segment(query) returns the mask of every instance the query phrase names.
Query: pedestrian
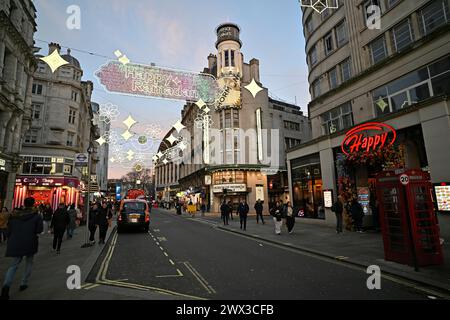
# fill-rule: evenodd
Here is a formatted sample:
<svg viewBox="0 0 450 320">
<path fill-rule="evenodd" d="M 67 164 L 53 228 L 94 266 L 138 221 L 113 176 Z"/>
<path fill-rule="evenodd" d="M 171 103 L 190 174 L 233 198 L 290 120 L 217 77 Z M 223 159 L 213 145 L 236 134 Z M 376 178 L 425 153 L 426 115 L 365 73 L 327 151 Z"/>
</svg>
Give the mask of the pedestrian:
<svg viewBox="0 0 450 320">
<path fill-rule="evenodd" d="M 230 201 L 228 202 L 229 210 L 229 215 L 231 218 L 231 220 L 235 220 L 233 218 L 233 206 L 232 201 Z"/>
<path fill-rule="evenodd" d="M 375 232 L 380 232 L 380 228 L 379 211 L 379 204 L 378 199 L 375 199 L 371 198 L 374 200 L 372 200 L 370 205 L 372 213 Z"/>
<path fill-rule="evenodd" d="M 58 253 L 59 255 L 64 234 L 70 222 L 70 218 L 64 203 L 61 203 L 58 208 L 53 215 L 52 221 L 50 226 L 53 231 L 54 236 L 53 241 L 53 250 L 56 250 L 57 255 Z"/>
<path fill-rule="evenodd" d="M 363 223 L 364 212 L 362 207 L 360 203 L 358 202 L 356 197 L 353 197 L 350 207 L 350 213 L 355 225 L 355 231 L 359 233 L 363 233 L 362 227 Z"/>
<path fill-rule="evenodd" d="M 83 214 L 79 207 L 77 206 L 75 207 L 76 215 L 76 225 L 77 227 L 81 225 L 82 217 L 83 219 Z"/>
<path fill-rule="evenodd" d="M 90 232 L 90 236 L 89 240 L 91 245 L 95 244 L 95 235 L 97 227 L 96 219 L 98 208 L 98 206 L 96 202 L 90 209 L 89 214 L 89 223 L 88 227 Z"/>
<path fill-rule="evenodd" d="M 107 205 L 106 203 L 103 203 L 102 207 L 97 210 L 96 219 L 96 225 L 98 226 L 99 230 L 99 245 L 101 244 L 105 244 L 105 242 L 107 231 L 109 225 L 109 221 L 112 217 L 112 213 L 108 210 Z"/>
<path fill-rule="evenodd" d="M 261 219 L 262 223 L 262 224 L 266 224 L 265 223 L 263 216 L 263 204 L 261 200 L 259 199 L 258 199 L 254 207 L 256 214 L 257 224 L 259 224 L 259 219 Z"/>
<path fill-rule="evenodd" d="M 278 200 L 275 205 L 271 210 L 271 214 L 273 217 L 274 222 L 275 226 L 275 232 L 277 235 L 281 235 L 282 221 L 283 209 L 281 204 Z"/>
<path fill-rule="evenodd" d="M 290 201 L 288 201 L 286 205 L 285 210 L 286 224 L 289 234 L 292 234 L 295 223 L 295 220 L 293 208 Z"/>
<path fill-rule="evenodd" d="M 336 202 L 332 205 L 331 210 L 331 211 L 335 213 L 336 217 L 336 233 L 339 234 L 343 232 L 343 217 L 344 205 L 343 198 L 342 196 L 338 196 L 338 198 Z"/>
<path fill-rule="evenodd" d="M 206 206 L 204 202 L 202 202 L 201 207 L 202 217 L 204 217 L 206 212 Z"/>
<path fill-rule="evenodd" d="M 239 205 L 237 212 L 238 212 L 240 219 L 240 229 L 246 231 L 247 220 L 249 209 L 249 207 L 245 200 L 243 200 Z"/>
<path fill-rule="evenodd" d="M 47 204 L 44 209 L 43 212 L 43 226 L 44 226 L 43 231 L 44 235 L 46 233 L 50 233 L 50 226 L 53 214 L 53 211 L 49 204 Z"/>
<path fill-rule="evenodd" d="M 75 208 L 75 204 L 72 204 L 69 208 L 68 213 L 70 222 L 69 220 L 69 223 L 67 229 L 67 239 L 72 239 L 74 234 L 74 230 L 76 229 L 77 213 L 76 209 Z"/>
<path fill-rule="evenodd" d="M 7 208 L 5 207 L 4 206 L 1 210 L 0 215 L 0 243 L 6 242 L 7 240 L 7 232 L 8 220 L 10 216 L 10 215 Z"/>
<path fill-rule="evenodd" d="M 225 200 L 224 200 L 220 208 L 221 214 L 222 219 L 224 223 L 224 225 L 229 225 L 229 213 L 230 209 L 229 204 L 227 204 Z"/>
<path fill-rule="evenodd" d="M 28 281 L 31 275 L 34 255 L 38 252 L 38 235 L 43 231 L 43 223 L 42 219 L 33 208 L 35 202 L 34 198 L 25 198 L 24 202 L 25 208 L 20 211 L 14 211 L 8 222 L 8 241 L 6 253 L 6 257 L 10 257 L 14 258 L 12 263 L 7 272 L 5 278 L 0 299 L 5 300 L 9 300 L 9 291 L 18 268 L 24 256 L 26 258 L 26 263 L 25 270 L 19 290 L 24 292 L 28 287 Z"/>
</svg>

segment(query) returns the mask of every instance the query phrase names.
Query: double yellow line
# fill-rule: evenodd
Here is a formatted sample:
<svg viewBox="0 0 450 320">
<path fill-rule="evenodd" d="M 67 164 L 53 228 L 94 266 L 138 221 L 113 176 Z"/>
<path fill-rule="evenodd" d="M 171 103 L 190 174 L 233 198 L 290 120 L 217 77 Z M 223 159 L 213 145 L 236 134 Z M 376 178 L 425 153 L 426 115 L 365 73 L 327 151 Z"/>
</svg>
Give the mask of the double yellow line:
<svg viewBox="0 0 450 320">
<path fill-rule="evenodd" d="M 125 282 L 118 280 L 111 280 L 107 279 L 107 273 L 114 251 L 117 241 L 118 235 L 116 231 L 111 242 L 104 260 L 103 260 L 98 273 L 94 284 L 87 285 L 84 289 L 88 290 L 100 285 L 104 285 L 120 287 L 138 290 L 143 291 L 153 291 L 164 294 L 169 295 L 177 296 L 191 299 L 200 300 L 205 300 L 207 299 L 186 294 L 184 294 L 164 289 L 149 286 L 145 286 L 137 284 Z"/>
</svg>

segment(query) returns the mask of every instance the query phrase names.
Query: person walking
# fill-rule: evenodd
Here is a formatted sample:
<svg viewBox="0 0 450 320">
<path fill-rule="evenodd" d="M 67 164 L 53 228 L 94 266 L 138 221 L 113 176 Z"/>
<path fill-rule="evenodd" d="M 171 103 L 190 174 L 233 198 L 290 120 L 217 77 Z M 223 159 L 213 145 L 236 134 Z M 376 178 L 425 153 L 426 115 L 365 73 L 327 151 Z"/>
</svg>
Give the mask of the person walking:
<svg viewBox="0 0 450 320">
<path fill-rule="evenodd" d="M 101 244 L 105 244 L 105 241 L 110 219 L 112 218 L 112 215 L 108 209 L 106 203 L 103 203 L 102 207 L 97 210 L 96 219 L 96 225 L 98 226 L 99 230 L 99 245 Z"/>
<path fill-rule="evenodd" d="M 65 205 L 61 203 L 58 208 L 53 215 L 50 228 L 53 230 L 54 235 L 53 242 L 53 250 L 56 250 L 57 255 L 58 253 L 59 255 L 64 234 L 70 223 L 70 218 Z"/>
<path fill-rule="evenodd" d="M 233 206 L 232 201 L 230 201 L 228 202 L 229 210 L 229 215 L 231 218 L 231 220 L 235 220 L 233 218 Z"/>
<path fill-rule="evenodd" d="M 362 226 L 363 228 L 363 223 L 364 211 L 360 203 L 358 202 L 356 197 L 353 197 L 350 207 L 350 213 L 355 225 L 355 231 L 359 233 L 363 233 Z"/>
<path fill-rule="evenodd" d="M 295 223 L 295 220 L 293 208 L 290 201 L 288 201 L 286 205 L 285 210 L 286 224 L 289 234 L 292 234 Z"/>
<path fill-rule="evenodd" d="M 7 241 L 7 234 L 8 218 L 9 220 L 10 215 L 7 208 L 5 207 L 3 207 L 0 212 L 0 244 Z"/>
<path fill-rule="evenodd" d="M 275 206 L 271 209 L 271 214 L 273 217 L 274 222 L 275 226 L 275 232 L 277 235 L 281 235 L 282 222 L 283 210 L 283 209 L 280 202 L 278 201 L 277 201 Z"/>
<path fill-rule="evenodd" d="M 5 300 L 9 300 L 9 291 L 18 268 L 24 257 L 26 257 L 26 263 L 25 270 L 19 290 L 24 292 L 28 287 L 28 281 L 31 275 L 34 255 L 38 252 L 38 235 L 43 231 L 43 223 L 42 219 L 33 208 L 35 202 L 34 198 L 25 198 L 24 204 L 25 208 L 22 210 L 13 212 L 8 221 L 8 241 L 6 253 L 6 257 L 12 257 L 13 261 L 6 274 L 2 289 L 0 299 Z"/>
<path fill-rule="evenodd" d="M 225 200 L 224 200 L 220 208 L 221 214 L 222 219 L 224 223 L 224 225 L 229 225 L 229 214 L 230 208 L 229 204 L 227 204 Z"/>
<path fill-rule="evenodd" d="M 44 209 L 43 212 L 43 226 L 44 226 L 43 231 L 44 235 L 46 233 L 50 233 L 50 226 L 53 214 L 53 211 L 49 204 L 47 204 Z"/>
<path fill-rule="evenodd" d="M 335 213 L 336 217 L 336 233 L 339 234 L 343 232 L 343 218 L 344 204 L 342 196 L 338 196 L 338 198 L 336 202 L 332 205 L 331 211 Z"/>
<path fill-rule="evenodd" d="M 260 199 L 258 199 L 254 207 L 254 208 L 256 212 L 256 216 L 257 224 L 259 224 L 259 219 L 261 219 L 262 224 L 266 224 L 265 223 L 263 216 L 263 205 Z"/>
<path fill-rule="evenodd" d="M 89 223 L 88 227 L 90 232 L 90 235 L 89 240 L 91 245 L 95 244 L 95 235 L 97 227 L 96 218 L 97 217 L 98 205 L 97 203 L 94 203 L 92 207 L 89 212 Z"/>
<path fill-rule="evenodd" d="M 69 218 L 69 223 L 67 229 L 67 238 L 68 240 L 73 238 L 74 232 L 75 228 L 76 230 L 77 212 L 75 208 L 75 204 L 72 204 L 69 208 L 68 212 Z"/>
<path fill-rule="evenodd" d="M 247 220 L 249 209 L 249 207 L 245 200 L 243 200 L 239 205 L 237 212 L 238 212 L 240 219 L 240 229 L 246 231 Z"/>
</svg>

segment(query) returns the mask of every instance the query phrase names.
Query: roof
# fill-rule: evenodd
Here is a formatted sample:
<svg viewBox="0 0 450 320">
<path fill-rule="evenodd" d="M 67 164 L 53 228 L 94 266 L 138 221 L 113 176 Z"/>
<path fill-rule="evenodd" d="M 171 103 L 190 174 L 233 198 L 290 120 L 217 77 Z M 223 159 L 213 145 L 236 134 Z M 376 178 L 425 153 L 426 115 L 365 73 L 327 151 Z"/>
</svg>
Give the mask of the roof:
<svg viewBox="0 0 450 320">
<path fill-rule="evenodd" d="M 61 57 L 72 65 L 80 69 L 81 69 L 81 66 L 78 60 L 69 54 L 64 54 L 66 55 L 61 55 Z"/>
</svg>

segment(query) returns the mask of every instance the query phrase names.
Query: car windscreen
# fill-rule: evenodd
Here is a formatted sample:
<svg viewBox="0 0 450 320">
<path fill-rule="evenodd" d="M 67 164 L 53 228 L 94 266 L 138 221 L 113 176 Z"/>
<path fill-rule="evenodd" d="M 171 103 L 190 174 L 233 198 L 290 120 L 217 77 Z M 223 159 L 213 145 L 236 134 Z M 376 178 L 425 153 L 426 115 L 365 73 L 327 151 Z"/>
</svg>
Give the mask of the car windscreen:
<svg viewBox="0 0 450 320">
<path fill-rule="evenodd" d="M 125 203 L 123 207 L 123 211 L 127 213 L 134 212 L 145 212 L 146 206 L 146 204 L 145 203 L 137 202 L 128 202 L 130 203 Z"/>
</svg>

